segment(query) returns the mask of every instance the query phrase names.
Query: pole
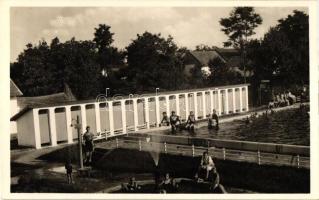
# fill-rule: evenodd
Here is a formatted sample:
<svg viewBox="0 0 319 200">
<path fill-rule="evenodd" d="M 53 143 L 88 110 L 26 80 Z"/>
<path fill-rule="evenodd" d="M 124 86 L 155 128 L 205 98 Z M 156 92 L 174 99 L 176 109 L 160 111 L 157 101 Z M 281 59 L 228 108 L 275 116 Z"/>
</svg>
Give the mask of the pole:
<svg viewBox="0 0 319 200">
<path fill-rule="evenodd" d="M 195 148 L 193 143 L 192 148 L 192 157 L 196 156 L 195 155 Z"/>
<path fill-rule="evenodd" d="M 77 122 L 76 126 L 78 135 L 78 139 L 79 151 L 79 159 L 80 167 L 82 170 L 83 166 L 83 162 L 82 147 L 82 136 L 80 132 L 80 128 L 81 130 L 80 126 L 79 117 L 77 114 Z"/>
</svg>

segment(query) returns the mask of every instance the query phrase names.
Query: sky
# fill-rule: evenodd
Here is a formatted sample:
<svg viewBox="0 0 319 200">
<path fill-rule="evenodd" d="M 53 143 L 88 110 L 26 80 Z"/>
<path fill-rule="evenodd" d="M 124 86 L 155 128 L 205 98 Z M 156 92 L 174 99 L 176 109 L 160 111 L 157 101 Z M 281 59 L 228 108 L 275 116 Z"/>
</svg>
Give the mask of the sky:
<svg viewBox="0 0 319 200">
<path fill-rule="evenodd" d="M 111 30 L 114 34 L 114 41 L 113 46 L 123 49 L 133 40 L 137 38 L 137 34 L 141 34 L 147 31 L 154 33 L 159 33 L 166 38 L 170 34 L 178 46 L 194 49 L 196 45 L 203 44 L 210 46 L 223 47 L 223 42 L 227 41 L 227 37 L 221 30 L 219 19 L 228 17 L 233 7 L 121 7 L 84 7 L 80 8 L 72 7 L 65 8 L 61 7 L 13 7 L 10 11 L 10 39 L 11 53 L 10 58 L 11 62 L 15 61 L 20 53 L 25 49 L 27 43 L 37 44 L 42 39 L 50 43 L 52 39 L 57 36 L 63 42 L 74 37 L 78 40 L 92 40 L 94 36 L 94 28 L 98 27 L 98 24 L 106 24 L 111 26 Z M 299 10 L 308 13 L 307 7 L 256 7 L 255 10 L 263 19 L 263 24 L 256 28 L 254 38 L 262 38 L 269 28 L 277 24 L 279 19 L 285 18 L 295 10 Z"/>
</svg>

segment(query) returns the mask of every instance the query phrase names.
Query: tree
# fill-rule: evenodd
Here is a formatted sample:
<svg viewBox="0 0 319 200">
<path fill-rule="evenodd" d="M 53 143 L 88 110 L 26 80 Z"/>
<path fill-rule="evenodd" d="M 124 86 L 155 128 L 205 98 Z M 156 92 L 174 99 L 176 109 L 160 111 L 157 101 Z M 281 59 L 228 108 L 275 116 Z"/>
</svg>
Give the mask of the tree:
<svg viewBox="0 0 319 200">
<path fill-rule="evenodd" d="M 114 33 L 110 32 L 111 27 L 105 24 L 99 24 L 98 28 L 95 28 L 94 38 L 93 40 L 96 46 L 97 50 L 97 60 L 98 62 L 105 74 L 105 76 L 101 77 L 101 91 L 105 91 L 105 88 L 111 88 L 111 93 L 116 91 L 116 88 L 120 85 L 122 85 L 118 82 L 121 82 L 116 73 L 112 71 L 112 68 L 117 67 L 124 65 L 124 53 L 123 51 L 119 51 L 117 48 L 112 46 Z"/>
<path fill-rule="evenodd" d="M 93 40 L 95 44 L 98 51 L 98 60 L 102 68 L 108 70 L 109 72 L 109 68 L 113 65 L 118 65 L 123 63 L 123 59 L 124 57 L 122 52 L 121 52 L 116 48 L 112 46 L 111 46 L 113 42 L 113 37 L 114 33 L 110 32 L 111 27 L 104 24 L 99 24 L 99 28 L 95 28 L 94 38 Z"/>
<path fill-rule="evenodd" d="M 49 47 L 45 41 L 40 41 L 38 45 L 34 46 L 30 43 L 26 45 L 27 48 L 19 55 L 17 61 L 11 65 L 11 77 L 22 90 L 25 96 L 29 96 L 42 95 L 49 94 L 57 91 L 58 88 L 56 87 L 54 78 L 50 75 L 54 73 L 54 69 L 51 64 L 47 62 L 50 52 Z"/>
<path fill-rule="evenodd" d="M 208 78 L 209 81 L 211 86 L 215 86 L 231 84 L 235 84 L 239 83 L 239 75 L 228 66 L 227 65 L 221 58 L 217 57 L 212 60 L 209 61 L 208 65 L 211 73 L 209 77 Z"/>
<path fill-rule="evenodd" d="M 179 88 L 183 79 L 183 66 L 178 56 L 178 48 L 174 42 L 172 37 L 170 36 L 166 39 L 159 34 L 154 34 L 147 32 L 145 32 L 141 35 L 138 34 L 136 39 L 126 48 L 127 52 L 127 58 L 129 69 L 130 70 L 128 76 L 129 80 L 133 81 L 136 91 L 153 90 L 157 87 L 169 90 L 170 89 L 175 89 Z"/>
<path fill-rule="evenodd" d="M 32 44 L 28 44 L 26 49 L 19 56 L 17 61 L 11 65 L 11 77 L 19 86 L 26 96 L 36 96 L 50 94 L 63 91 L 64 83 L 69 85 L 76 97 L 80 99 L 94 98 L 98 95 L 100 87 L 100 82 L 101 70 L 99 65 L 96 61 L 95 44 L 91 41 L 77 41 L 73 38 L 65 43 L 60 43 L 58 38 L 54 38 L 49 46 L 45 41 L 40 41 L 39 45 L 33 46 Z"/>
<path fill-rule="evenodd" d="M 246 50 L 245 48 L 247 44 L 249 37 L 255 34 L 254 29 L 262 23 L 262 19 L 260 15 L 255 12 L 253 7 L 236 7 L 230 14 L 229 18 L 222 18 L 219 23 L 224 27 L 221 29 L 228 37 L 228 41 L 224 42 L 224 46 L 227 47 L 232 46 L 240 51 L 242 58 L 242 67 L 244 71 L 244 80 L 246 83 Z"/>
<path fill-rule="evenodd" d="M 254 70 L 255 78 L 259 80 L 264 79 L 272 80 L 272 82 L 277 82 L 287 88 L 288 87 L 293 84 L 298 84 L 300 85 L 309 83 L 309 32 L 308 17 L 305 13 L 298 11 L 294 11 L 293 15 L 289 15 L 284 19 L 280 19 L 275 27 L 271 27 L 262 40 L 258 42 L 253 40 L 248 46 L 248 57 L 250 64 Z"/>
<path fill-rule="evenodd" d="M 100 85 L 101 69 L 99 64 L 96 60 L 95 45 L 92 41 L 77 41 L 73 38 L 63 44 L 65 59 L 65 70 L 64 72 L 65 76 L 65 80 L 69 85 L 76 97 L 80 99 L 84 99 L 95 98 L 99 94 L 100 90 Z"/>
<path fill-rule="evenodd" d="M 293 14 L 287 16 L 286 18 L 278 20 L 278 24 L 275 26 L 270 28 L 268 32 L 264 35 L 263 39 L 250 41 L 247 46 L 247 65 L 252 68 L 254 74 L 251 81 L 253 92 L 256 92 L 262 79 L 266 79 L 271 81 L 272 86 L 284 89 L 293 89 L 309 83 L 309 35 L 308 15 L 299 11 L 294 11 Z"/>
</svg>

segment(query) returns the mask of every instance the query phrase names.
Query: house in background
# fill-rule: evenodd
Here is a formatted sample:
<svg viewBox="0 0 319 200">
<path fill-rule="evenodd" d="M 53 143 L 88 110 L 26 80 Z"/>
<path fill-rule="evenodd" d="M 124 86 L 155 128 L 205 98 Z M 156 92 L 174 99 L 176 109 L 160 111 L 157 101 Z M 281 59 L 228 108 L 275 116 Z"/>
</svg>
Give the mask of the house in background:
<svg viewBox="0 0 319 200">
<path fill-rule="evenodd" d="M 184 56 L 184 75 L 186 75 L 188 77 L 192 76 L 194 69 L 197 68 L 201 70 L 202 71 L 206 71 L 206 73 L 209 69 L 209 62 L 217 58 L 219 58 L 224 62 L 226 62 L 222 56 L 216 51 L 215 50 L 211 50 L 209 51 L 191 51 L 187 52 Z"/>
<path fill-rule="evenodd" d="M 68 102 L 75 101 L 77 100 L 76 98 L 67 84 L 65 84 L 63 92 L 40 96 L 28 97 L 24 97 L 22 92 L 21 91 L 14 82 L 10 79 L 10 100 L 11 118 L 17 114 L 22 112 L 26 109 L 31 106 L 41 106 L 56 103 L 63 103 Z M 10 129 L 11 137 L 15 137 L 17 133 L 17 126 L 15 121 L 10 121 Z"/>
<path fill-rule="evenodd" d="M 209 68 L 209 62 L 217 58 L 221 60 L 229 67 L 235 72 L 239 73 L 242 76 L 244 76 L 244 71 L 240 69 L 241 62 L 241 58 L 240 54 L 237 49 L 218 48 L 214 48 L 211 50 L 201 50 L 191 51 L 187 52 L 184 56 L 184 74 L 188 77 L 192 76 L 192 71 L 193 73 L 194 68 L 199 68 L 202 72 L 206 73 L 210 73 Z M 250 77 L 253 73 L 251 72 L 246 71 L 246 77 Z"/>
</svg>

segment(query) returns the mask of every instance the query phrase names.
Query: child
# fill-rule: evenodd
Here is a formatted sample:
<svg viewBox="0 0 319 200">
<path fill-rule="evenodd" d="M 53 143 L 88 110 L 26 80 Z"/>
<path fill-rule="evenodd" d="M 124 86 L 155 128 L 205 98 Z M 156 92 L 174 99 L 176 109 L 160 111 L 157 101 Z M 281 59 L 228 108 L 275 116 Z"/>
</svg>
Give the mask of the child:
<svg viewBox="0 0 319 200">
<path fill-rule="evenodd" d="M 67 161 L 65 164 L 66 173 L 67 177 L 67 180 L 68 184 L 72 184 L 73 183 L 72 176 L 72 170 L 73 168 L 70 161 Z"/>
</svg>

